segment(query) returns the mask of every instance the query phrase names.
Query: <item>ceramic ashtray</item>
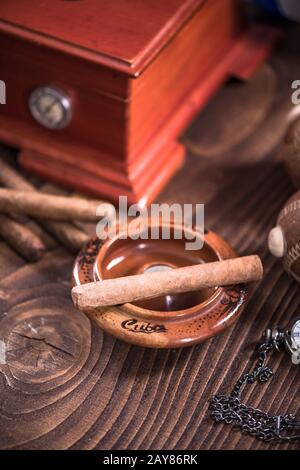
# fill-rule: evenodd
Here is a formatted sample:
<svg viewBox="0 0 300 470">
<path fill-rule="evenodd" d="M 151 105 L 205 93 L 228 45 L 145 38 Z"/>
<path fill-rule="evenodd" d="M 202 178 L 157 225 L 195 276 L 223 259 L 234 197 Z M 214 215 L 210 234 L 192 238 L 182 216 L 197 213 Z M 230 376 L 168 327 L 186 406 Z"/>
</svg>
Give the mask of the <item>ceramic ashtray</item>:
<svg viewBox="0 0 300 470">
<path fill-rule="evenodd" d="M 236 320 L 244 308 L 248 294 L 247 284 L 238 284 L 224 287 L 205 288 L 198 291 L 163 296 L 119 305 L 98 307 L 86 313 L 106 332 L 124 341 L 145 347 L 160 348 L 174 348 L 188 346 L 201 342 L 221 332 Z M 170 225 L 170 239 L 162 239 L 160 232 L 159 239 L 123 238 L 121 232 L 108 240 L 93 239 L 85 246 L 76 259 L 73 274 L 73 286 L 154 271 L 165 271 L 165 277 L 174 268 L 235 258 L 236 254 L 226 241 L 211 231 L 205 233 L 202 249 L 186 250 L 186 242 L 201 236 L 194 230 L 175 225 Z"/>
</svg>

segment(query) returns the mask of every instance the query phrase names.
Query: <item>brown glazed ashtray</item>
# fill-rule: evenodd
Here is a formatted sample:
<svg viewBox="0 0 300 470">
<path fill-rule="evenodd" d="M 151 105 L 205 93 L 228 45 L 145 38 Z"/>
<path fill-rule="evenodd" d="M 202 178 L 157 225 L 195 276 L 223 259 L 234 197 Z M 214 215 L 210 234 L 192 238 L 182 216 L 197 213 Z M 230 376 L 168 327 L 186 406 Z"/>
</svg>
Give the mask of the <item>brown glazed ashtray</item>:
<svg viewBox="0 0 300 470">
<path fill-rule="evenodd" d="M 101 307 L 88 314 L 104 331 L 127 342 L 146 347 L 159 348 L 172 348 L 189 346 L 205 340 L 221 332 L 236 320 L 244 308 L 247 297 L 247 286 L 243 284 L 229 287 L 220 287 L 205 289 L 195 292 L 172 295 L 109 307 Z M 234 250 L 221 238 L 212 232 L 206 232 L 203 248 L 199 250 L 186 250 L 186 234 L 180 226 L 171 226 L 171 239 L 122 239 L 119 235 L 105 241 L 93 239 L 86 245 L 76 259 L 73 274 L 73 284 L 75 285 L 141 273 L 153 270 L 165 270 L 167 277 L 169 269 L 236 257 Z M 182 239 L 175 239 L 174 233 L 182 233 Z M 188 233 L 198 237 L 197 232 L 191 229 Z"/>
</svg>

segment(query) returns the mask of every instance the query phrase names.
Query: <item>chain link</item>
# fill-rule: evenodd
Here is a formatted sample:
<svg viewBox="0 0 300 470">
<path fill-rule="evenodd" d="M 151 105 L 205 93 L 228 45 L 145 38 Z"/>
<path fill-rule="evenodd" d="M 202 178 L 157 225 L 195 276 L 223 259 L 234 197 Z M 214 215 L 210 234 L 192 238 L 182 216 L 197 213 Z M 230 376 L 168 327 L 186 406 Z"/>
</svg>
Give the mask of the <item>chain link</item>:
<svg viewBox="0 0 300 470">
<path fill-rule="evenodd" d="M 221 395 L 217 395 L 212 398 L 210 405 L 211 417 L 218 423 L 222 423 L 231 424 L 240 427 L 243 433 L 246 433 L 265 441 L 285 440 L 300 439 L 300 435 L 285 436 L 281 433 L 300 427 L 300 423 L 297 422 L 295 416 L 291 414 L 274 416 L 255 408 L 246 405 L 241 402 L 241 395 L 245 385 L 257 382 L 265 383 L 273 376 L 273 372 L 266 364 L 267 359 L 269 354 L 273 352 L 275 348 L 273 342 L 265 342 L 258 348 L 258 358 L 252 373 L 249 372 L 243 373 L 233 388 L 230 396 Z"/>
</svg>

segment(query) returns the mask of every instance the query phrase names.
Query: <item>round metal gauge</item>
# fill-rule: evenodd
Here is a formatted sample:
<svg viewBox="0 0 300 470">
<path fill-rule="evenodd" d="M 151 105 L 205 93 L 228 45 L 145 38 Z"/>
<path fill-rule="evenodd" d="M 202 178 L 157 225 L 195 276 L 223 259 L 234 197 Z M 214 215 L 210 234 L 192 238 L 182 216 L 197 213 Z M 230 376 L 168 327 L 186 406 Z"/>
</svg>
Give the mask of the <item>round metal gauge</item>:
<svg viewBox="0 0 300 470">
<path fill-rule="evenodd" d="M 296 322 L 293 326 L 291 330 L 291 335 L 292 339 L 298 348 L 300 348 L 300 319 L 296 321 Z"/>
<path fill-rule="evenodd" d="M 71 102 L 66 93 L 56 88 L 48 86 L 45 86 L 34 89 L 32 92 L 29 99 L 29 107 L 32 115 L 38 123 L 46 128 L 55 130 L 56 129 L 63 129 L 68 125 L 71 119 Z"/>
</svg>

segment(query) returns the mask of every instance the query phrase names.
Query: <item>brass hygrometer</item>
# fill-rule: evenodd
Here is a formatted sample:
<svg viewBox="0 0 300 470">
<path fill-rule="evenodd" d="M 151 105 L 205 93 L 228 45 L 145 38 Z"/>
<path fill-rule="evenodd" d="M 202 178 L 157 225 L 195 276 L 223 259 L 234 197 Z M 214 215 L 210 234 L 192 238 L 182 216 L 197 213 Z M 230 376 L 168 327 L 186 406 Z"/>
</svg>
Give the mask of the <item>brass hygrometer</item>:
<svg viewBox="0 0 300 470">
<path fill-rule="evenodd" d="M 32 91 L 29 98 L 29 107 L 32 115 L 39 124 L 48 129 L 56 130 L 65 128 L 69 123 L 71 119 L 71 103 L 70 99 L 65 92 L 56 88 L 48 86 L 43 86 Z"/>
</svg>

